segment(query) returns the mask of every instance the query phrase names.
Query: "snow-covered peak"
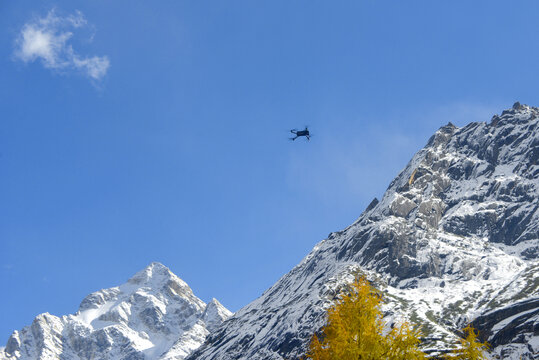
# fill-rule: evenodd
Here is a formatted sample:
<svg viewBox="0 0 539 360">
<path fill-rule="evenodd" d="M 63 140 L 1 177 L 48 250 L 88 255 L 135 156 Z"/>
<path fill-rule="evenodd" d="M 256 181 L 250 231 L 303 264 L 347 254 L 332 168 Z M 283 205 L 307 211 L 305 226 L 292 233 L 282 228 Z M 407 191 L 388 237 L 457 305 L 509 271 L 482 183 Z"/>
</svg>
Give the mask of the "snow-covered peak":
<svg viewBox="0 0 539 360">
<path fill-rule="evenodd" d="M 171 272 L 169 268 L 158 262 L 153 262 L 142 270 L 138 272 L 132 277 L 128 281 L 129 284 L 134 284 L 141 287 L 150 287 L 156 289 L 168 284 L 168 283 L 172 281 L 182 287 L 188 288 L 188 285 L 181 279 Z"/>
<path fill-rule="evenodd" d="M 182 359 L 203 343 L 207 335 L 229 317 L 230 312 L 215 300 L 207 305 L 193 294 L 188 285 L 162 264 L 153 263 L 136 274 L 124 284 L 117 287 L 100 290 L 89 295 L 83 300 L 77 313 L 73 315 L 58 317 L 45 313 L 37 316 L 32 325 L 14 333 L 9 340 L 7 346 L 0 354 L 0 359 L 91 359 L 95 358 L 120 359 Z M 223 315 L 208 316 L 209 309 L 219 307 L 215 313 Z"/>
<path fill-rule="evenodd" d="M 492 117 L 490 125 L 498 126 L 499 125 L 518 124 L 529 120 L 535 118 L 539 116 L 539 108 L 526 105 L 527 104 L 520 104 L 519 102 L 515 102 L 512 108 L 502 111 L 501 115 L 495 115 Z"/>
<path fill-rule="evenodd" d="M 213 298 L 206 306 L 205 311 L 204 309 L 203 319 L 206 324 L 207 329 L 212 332 L 219 326 L 228 318 L 234 314 L 224 307 L 217 299 Z"/>
</svg>

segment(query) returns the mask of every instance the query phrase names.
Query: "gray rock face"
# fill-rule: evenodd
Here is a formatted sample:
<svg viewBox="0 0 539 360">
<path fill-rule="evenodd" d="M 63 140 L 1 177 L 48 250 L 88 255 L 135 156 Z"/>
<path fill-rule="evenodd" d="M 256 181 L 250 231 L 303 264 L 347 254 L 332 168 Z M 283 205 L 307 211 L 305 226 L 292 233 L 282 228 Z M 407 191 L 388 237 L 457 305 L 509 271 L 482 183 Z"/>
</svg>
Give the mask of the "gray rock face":
<svg viewBox="0 0 539 360">
<path fill-rule="evenodd" d="M 153 263 L 134 276 L 125 284 L 114 288 L 101 290 L 87 296 L 82 302 L 78 312 L 74 315 L 59 317 L 48 314 L 42 314 L 35 318 L 32 325 L 13 333 L 4 349 L 0 349 L 0 359 L 42 360 L 55 359 L 70 360 L 99 359 L 115 359 L 135 360 L 156 359 L 182 359 L 203 343 L 210 331 L 219 325 L 232 314 L 214 299 L 207 305 L 195 296 L 189 286 L 164 266 L 158 263 Z"/>
<path fill-rule="evenodd" d="M 310 338 L 325 322 L 325 311 L 344 284 L 352 280 L 355 273 L 361 272 L 386 294 L 388 301 L 384 308 L 389 322 L 407 319 L 421 327 L 426 337 L 425 347 L 434 352 L 447 351 L 457 339 L 458 329 L 473 321 L 482 334 L 494 347 L 492 354 L 508 359 L 531 359 L 539 350 L 538 316 L 539 280 L 539 109 L 517 103 L 488 123 L 472 123 L 462 128 L 449 124 L 439 129 L 393 181 L 380 201 L 373 201 L 354 224 L 320 242 L 305 259 L 256 300 L 239 311 L 212 334 L 204 345 L 192 354 L 188 359 L 295 359 L 303 355 Z"/>
<path fill-rule="evenodd" d="M 479 334 L 480 340 L 485 341 L 490 340 L 490 344 L 494 347 L 515 343 L 519 343 L 529 345 L 530 339 L 529 334 L 534 334 L 536 337 L 539 333 L 539 299 L 535 298 L 531 298 L 491 311 L 476 318 L 472 323 L 475 328 L 482 329 L 482 332 Z M 530 346 L 530 352 L 534 348 Z"/>
</svg>

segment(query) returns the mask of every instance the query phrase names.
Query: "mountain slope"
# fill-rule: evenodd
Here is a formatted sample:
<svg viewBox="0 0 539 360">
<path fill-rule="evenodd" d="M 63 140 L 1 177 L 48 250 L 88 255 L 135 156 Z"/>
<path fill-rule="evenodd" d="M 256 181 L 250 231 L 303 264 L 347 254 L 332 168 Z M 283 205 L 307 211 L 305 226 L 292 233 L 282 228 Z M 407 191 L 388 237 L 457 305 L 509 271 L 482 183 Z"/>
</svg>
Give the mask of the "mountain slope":
<svg viewBox="0 0 539 360">
<path fill-rule="evenodd" d="M 57 317 L 47 313 L 37 316 L 31 325 L 13 333 L 4 350 L 0 352 L 0 359 L 63 359 L 67 360 L 100 359 L 182 359 L 203 343 L 208 333 L 232 314 L 214 299 L 207 305 L 193 294 L 189 286 L 164 266 L 158 263 L 153 263 L 120 286 L 98 291 L 87 296 L 82 302 L 76 315 Z"/>
<path fill-rule="evenodd" d="M 302 355 L 312 334 L 325 323 L 325 311 L 345 283 L 351 281 L 357 272 L 363 273 L 380 289 L 384 291 L 388 300 L 384 308 L 390 322 L 407 319 L 421 327 L 426 337 L 425 349 L 433 353 L 447 351 L 458 330 L 471 320 L 494 347 L 493 353 L 508 359 L 531 359 L 539 350 L 539 260 L 539 109 L 517 104 L 493 118 L 490 123 L 472 123 L 462 129 L 450 124 L 439 129 L 425 147 L 417 153 L 390 185 L 380 202 L 376 198 L 354 224 L 320 242 L 301 262 L 260 297 L 239 311 L 208 337 L 207 342 L 192 354 L 188 359 L 294 359 Z"/>
</svg>

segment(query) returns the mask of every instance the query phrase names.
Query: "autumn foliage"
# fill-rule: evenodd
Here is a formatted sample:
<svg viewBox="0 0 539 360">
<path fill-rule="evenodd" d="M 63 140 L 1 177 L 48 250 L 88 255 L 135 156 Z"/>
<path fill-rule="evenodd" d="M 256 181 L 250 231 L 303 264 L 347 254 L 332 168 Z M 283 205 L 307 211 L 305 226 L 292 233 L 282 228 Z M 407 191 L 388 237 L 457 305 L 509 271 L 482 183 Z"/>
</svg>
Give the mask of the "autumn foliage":
<svg viewBox="0 0 539 360">
<path fill-rule="evenodd" d="M 453 350 L 452 354 L 446 356 L 446 359 L 459 360 L 479 360 L 488 359 L 485 355 L 485 351 L 488 350 L 489 346 L 487 342 L 482 343 L 477 339 L 478 333 L 476 333 L 475 329 L 469 325 L 463 330 L 465 337 L 460 339 L 460 345 L 457 349 Z"/>
<path fill-rule="evenodd" d="M 314 360 L 342 360 L 375 359 L 404 360 L 425 359 L 425 354 L 418 349 L 419 339 L 419 333 L 411 328 L 409 324 L 405 323 L 390 330 L 388 334 L 383 334 L 384 325 L 380 308 L 382 300 L 381 293 L 375 289 L 363 278 L 358 278 L 351 286 L 348 292 L 341 297 L 328 311 L 327 325 L 323 328 L 321 336 L 313 335 L 306 358 Z"/>
<path fill-rule="evenodd" d="M 320 336 L 314 334 L 305 359 L 318 360 L 406 360 L 426 359 L 427 355 L 419 349 L 420 333 L 407 323 L 392 328 L 388 333 L 384 335 L 384 324 L 381 310 L 382 294 L 370 285 L 366 279 L 360 277 L 355 280 L 337 302 L 327 312 L 327 324 L 322 328 Z M 451 353 L 444 356 L 445 359 L 458 360 L 477 360 L 486 359 L 485 352 L 488 348 L 488 344 L 479 342 L 475 330 L 469 326 L 462 330 L 467 337 L 460 339 L 460 345 Z"/>
</svg>

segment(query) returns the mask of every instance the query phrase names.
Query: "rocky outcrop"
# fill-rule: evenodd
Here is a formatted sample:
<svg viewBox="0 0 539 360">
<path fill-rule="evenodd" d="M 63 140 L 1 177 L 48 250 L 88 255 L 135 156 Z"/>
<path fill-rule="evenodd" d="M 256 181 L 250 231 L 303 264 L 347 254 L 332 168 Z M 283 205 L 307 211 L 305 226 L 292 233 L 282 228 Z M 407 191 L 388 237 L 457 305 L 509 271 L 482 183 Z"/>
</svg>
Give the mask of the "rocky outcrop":
<svg viewBox="0 0 539 360">
<path fill-rule="evenodd" d="M 479 330 L 479 339 L 482 341 L 490 341 L 490 344 L 495 347 L 508 344 L 518 340 L 523 343 L 528 343 L 530 339 L 526 336 L 518 336 L 523 332 L 539 336 L 539 298 L 533 298 L 505 306 L 499 309 L 493 310 L 478 317 L 472 321 L 472 326 Z"/>
</svg>

